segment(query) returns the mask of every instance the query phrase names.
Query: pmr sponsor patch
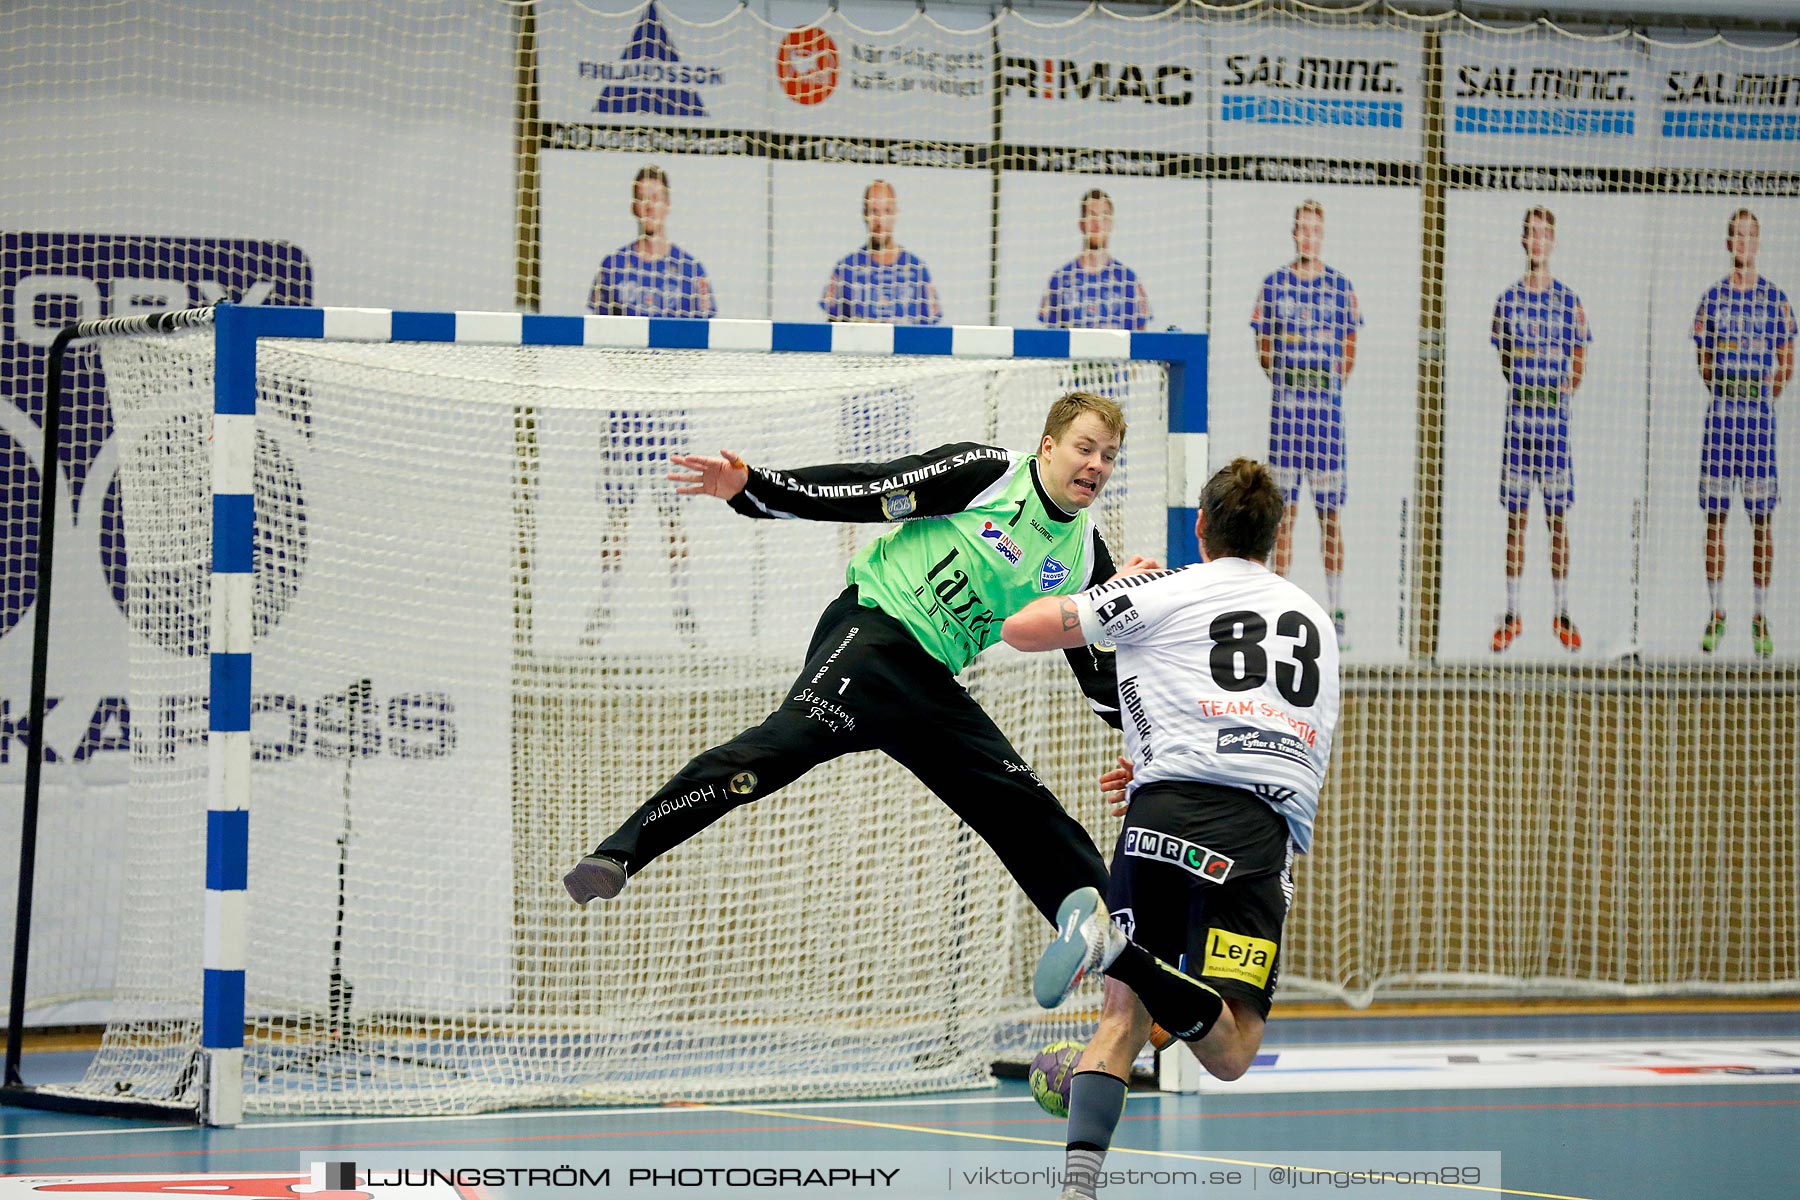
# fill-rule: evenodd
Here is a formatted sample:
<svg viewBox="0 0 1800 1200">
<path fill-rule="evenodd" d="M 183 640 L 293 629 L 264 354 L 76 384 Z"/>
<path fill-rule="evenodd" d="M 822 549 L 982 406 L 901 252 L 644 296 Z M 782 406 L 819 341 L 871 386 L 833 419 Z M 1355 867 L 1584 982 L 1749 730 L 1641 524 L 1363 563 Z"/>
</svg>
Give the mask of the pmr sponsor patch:
<svg viewBox="0 0 1800 1200">
<path fill-rule="evenodd" d="M 1143 828 L 1130 828 L 1125 833 L 1123 852 L 1127 855 L 1169 863 L 1210 882 L 1223 883 L 1235 864 L 1235 860 L 1177 836 Z"/>
<path fill-rule="evenodd" d="M 1274 756 L 1305 764 L 1310 764 L 1307 746 L 1303 740 L 1289 733 L 1251 727 L 1229 727 L 1218 731 L 1216 747 L 1219 754 L 1250 754 Z"/>
<path fill-rule="evenodd" d="M 1278 945 L 1272 941 L 1214 928 L 1208 931 L 1202 975 L 1238 980 L 1258 988 L 1266 988 L 1278 951 Z"/>
<path fill-rule="evenodd" d="M 1105 632 L 1112 637 L 1121 636 L 1143 620 L 1142 612 L 1136 609 L 1130 595 L 1117 595 L 1096 606 L 1095 613 Z"/>
</svg>

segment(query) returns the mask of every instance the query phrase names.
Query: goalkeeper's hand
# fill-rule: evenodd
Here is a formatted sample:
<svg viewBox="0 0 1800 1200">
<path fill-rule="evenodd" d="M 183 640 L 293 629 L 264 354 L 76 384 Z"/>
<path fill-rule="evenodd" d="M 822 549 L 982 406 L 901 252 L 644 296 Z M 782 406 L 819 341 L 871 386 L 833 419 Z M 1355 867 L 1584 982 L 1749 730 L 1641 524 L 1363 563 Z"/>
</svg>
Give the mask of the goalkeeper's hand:
<svg viewBox="0 0 1800 1200">
<path fill-rule="evenodd" d="M 1111 815 L 1124 816 L 1130 804 L 1126 797 L 1126 788 L 1135 776 L 1132 761 L 1121 755 L 1117 759 L 1119 766 L 1101 775 L 1098 781 L 1102 790 L 1102 800 L 1111 806 Z"/>
<path fill-rule="evenodd" d="M 709 495 L 728 501 L 744 490 L 748 480 L 748 466 L 735 451 L 724 449 L 720 456 L 684 455 L 671 455 L 669 461 L 683 471 L 670 471 L 666 477 L 677 484 L 677 493 L 684 495 Z"/>
</svg>

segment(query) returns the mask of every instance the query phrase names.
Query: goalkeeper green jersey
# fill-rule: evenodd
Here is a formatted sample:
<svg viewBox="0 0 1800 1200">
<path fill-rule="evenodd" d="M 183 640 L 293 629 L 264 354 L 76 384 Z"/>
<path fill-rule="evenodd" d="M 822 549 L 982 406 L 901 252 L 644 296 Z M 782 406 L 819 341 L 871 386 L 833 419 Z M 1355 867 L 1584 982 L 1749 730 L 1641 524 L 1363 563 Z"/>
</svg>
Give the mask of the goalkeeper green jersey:
<svg viewBox="0 0 1800 1200">
<path fill-rule="evenodd" d="M 954 443 L 885 463 L 851 463 L 786 470 L 752 467 L 747 487 L 729 502 L 736 511 L 754 517 L 900 523 L 854 556 L 846 572 L 862 604 L 879 608 L 905 625 L 926 651 L 955 673 L 1000 639 L 1003 619 L 1040 595 L 1073 593 L 1113 575 L 1114 560 L 1087 511 L 1065 512 L 1043 491 L 1034 456 L 973 443 Z M 1091 704 L 1109 721 L 1116 719 L 1117 694 L 1112 685 L 1111 656 L 1080 649 L 1075 667 Z"/>
</svg>

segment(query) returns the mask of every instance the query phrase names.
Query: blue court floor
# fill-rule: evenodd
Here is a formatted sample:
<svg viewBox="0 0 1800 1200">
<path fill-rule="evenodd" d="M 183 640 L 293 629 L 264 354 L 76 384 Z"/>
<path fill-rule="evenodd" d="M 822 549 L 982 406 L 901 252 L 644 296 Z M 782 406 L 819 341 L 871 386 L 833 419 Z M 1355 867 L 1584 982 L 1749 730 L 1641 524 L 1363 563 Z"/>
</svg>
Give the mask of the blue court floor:
<svg viewBox="0 0 1800 1200">
<path fill-rule="evenodd" d="M 1522 1196 L 1582 1200 L 1686 1200 L 1718 1196 L 1759 1200 L 1800 1196 L 1800 1023 L 1800 1008 L 1790 1011 L 1300 1019 L 1272 1020 L 1259 1068 L 1237 1083 L 1202 1094 L 1132 1092 L 1107 1167 L 1137 1173 L 1104 1195 Z M 320 1194 L 308 1183 L 245 1180 L 258 1173 L 306 1174 L 314 1162 L 353 1162 L 374 1181 L 351 1195 L 751 1195 L 1056 1196 L 1058 1186 L 1029 1174 L 1060 1168 L 1064 1123 L 1038 1110 L 1022 1081 L 1003 1080 L 991 1091 L 849 1102 L 527 1111 L 458 1118 L 256 1119 L 238 1129 L 212 1130 L 9 1108 L 0 1113 L 0 1200 L 15 1195 L 228 1195 L 239 1197 Z M 381 1177 L 423 1165 L 519 1172 L 459 1191 L 382 1190 Z M 28 1054 L 24 1074 L 33 1083 L 74 1074 L 85 1055 Z M 818 1181 L 789 1191 L 747 1170 L 797 1164 L 818 1172 Z M 583 1169 L 588 1181 L 570 1188 L 533 1186 L 531 1167 Z M 1355 1171 L 1391 1176 L 1386 1185 L 1351 1183 Z M 73 1176 L 140 1176 L 88 1187 Z M 178 1177 L 230 1175 L 224 1183 Z"/>
</svg>

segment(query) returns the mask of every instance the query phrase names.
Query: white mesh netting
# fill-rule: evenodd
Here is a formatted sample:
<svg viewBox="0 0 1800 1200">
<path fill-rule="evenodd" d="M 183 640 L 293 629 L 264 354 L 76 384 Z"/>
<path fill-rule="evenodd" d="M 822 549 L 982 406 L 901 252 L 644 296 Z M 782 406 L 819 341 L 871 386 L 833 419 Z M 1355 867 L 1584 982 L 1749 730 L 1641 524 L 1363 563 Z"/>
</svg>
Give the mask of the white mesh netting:
<svg viewBox="0 0 1800 1200">
<path fill-rule="evenodd" d="M 1155 363 L 1088 368 L 972 360 L 265 342 L 259 363 L 258 562 L 246 1089 L 249 1111 L 440 1111 L 577 1101 L 852 1095 L 983 1084 L 1001 1043 L 1038 1044 L 1046 1028 L 1006 1032 L 1033 1014 L 1026 975 L 1047 930 L 985 847 L 904 771 L 879 754 L 844 759 L 732 817 L 639 877 L 621 902 L 577 909 L 562 890 L 560 874 L 692 754 L 762 720 L 790 681 L 817 613 L 842 586 L 846 526 L 746 521 L 715 501 L 678 500 L 662 476 L 671 449 L 729 446 L 773 466 L 887 457 L 956 439 L 1032 447 L 1049 400 L 1078 378 L 1117 394 L 1148 451 L 1124 456 L 1100 517 L 1115 543 L 1158 554 L 1163 533 L 1164 372 Z M 136 711 L 159 714 L 136 741 L 129 839 L 139 872 L 124 923 L 114 1020 L 84 1088 L 142 1099 L 180 1099 L 197 1030 L 203 887 L 210 336 L 110 341 L 104 354 L 119 397 Z M 965 679 L 1054 789 L 1104 830 L 1092 777 L 1117 740 L 1082 703 L 1065 666 L 998 649 Z"/>
</svg>

